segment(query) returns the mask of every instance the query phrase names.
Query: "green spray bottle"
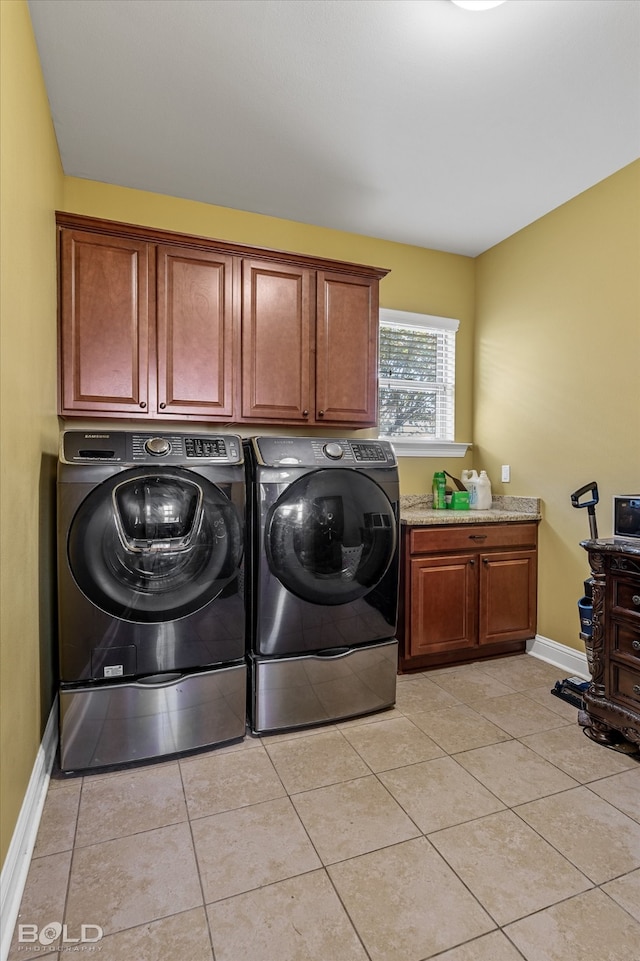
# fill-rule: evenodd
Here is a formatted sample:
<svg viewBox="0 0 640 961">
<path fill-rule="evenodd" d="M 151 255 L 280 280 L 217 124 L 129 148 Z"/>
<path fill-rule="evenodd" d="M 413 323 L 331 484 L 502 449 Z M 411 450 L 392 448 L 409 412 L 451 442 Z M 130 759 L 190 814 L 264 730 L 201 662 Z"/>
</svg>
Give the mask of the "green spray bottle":
<svg viewBox="0 0 640 961">
<path fill-rule="evenodd" d="M 433 509 L 446 509 L 446 501 L 445 497 L 446 487 L 445 471 L 436 471 L 433 476 Z"/>
</svg>

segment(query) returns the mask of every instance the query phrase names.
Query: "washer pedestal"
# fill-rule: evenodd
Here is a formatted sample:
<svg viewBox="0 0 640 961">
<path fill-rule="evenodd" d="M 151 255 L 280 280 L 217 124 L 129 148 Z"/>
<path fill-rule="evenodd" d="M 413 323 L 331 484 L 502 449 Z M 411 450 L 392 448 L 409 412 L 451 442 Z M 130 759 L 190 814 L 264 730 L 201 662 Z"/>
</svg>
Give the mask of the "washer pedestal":
<svg viewBox="0 0 640 961">
<path fill-rule="evenodd" d="M 206 671 L 184 675 L 179 673 L 159 674 L 129 682 L 96 686 L 63 686 L 60 691 L 60 768 L 66 773 L 156 758 L 244 738 L 246 723 L 246 667 L 243 662 Z"/>
</svg>

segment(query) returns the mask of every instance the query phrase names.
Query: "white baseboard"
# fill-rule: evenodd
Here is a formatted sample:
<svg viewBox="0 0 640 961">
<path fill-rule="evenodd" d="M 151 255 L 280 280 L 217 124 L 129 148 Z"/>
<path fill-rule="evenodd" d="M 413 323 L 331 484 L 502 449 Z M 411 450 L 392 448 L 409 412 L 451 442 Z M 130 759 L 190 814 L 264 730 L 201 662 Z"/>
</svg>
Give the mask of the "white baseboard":
<svg viewBox="0 0 640 961">
<path fill-rule="evenodd" d="M 6 961 L 11 943 L 35 843 L 58 743 L 58 700 L 56 695 L 45 729 L 9 848 L 0 876 L 0 915 L 2 919 L 2 932 L 0 936 L 0 961 Z"/>
<path fill-rule="evenodd" d="M 562 669 L 569 676 L 578 676 L 585 680 L 590 680 L 590 676 L 586 654 L 539 635 L 527 643 L 527 653 Z"/>
</svg>

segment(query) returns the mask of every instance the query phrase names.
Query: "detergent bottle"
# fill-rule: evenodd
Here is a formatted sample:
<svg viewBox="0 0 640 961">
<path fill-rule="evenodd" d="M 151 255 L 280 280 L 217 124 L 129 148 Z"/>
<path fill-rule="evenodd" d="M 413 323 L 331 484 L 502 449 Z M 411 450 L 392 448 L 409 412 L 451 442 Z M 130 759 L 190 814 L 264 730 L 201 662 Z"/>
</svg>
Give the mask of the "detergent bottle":
<svg viewBox="0 0 640 961">
<path fill-rule="evenodd" d="M 433 495 L 433 509 L 446 509 L 446 501 L 445 497 L 446 493 L 446 485 L 445 472 L 443 471 L 434 472 L 432 485 Z"/>
<path fill-rule="evenodd" d="M 480 510 L 489 510 L 492 505 L 492 496 L 491 483 L 486 472 L 482 470 L 478 479 L 475 485 L 476 489 L 476 498 L 475 509 Z"/>
<path fill-rule="evenodd" d="M 464 469 L 461 474 L 461 482 L 467 486 L 468 482 L 474 481 L 478 481 L 478 475 L 475 469 L 471 470 Z"/>
<path fill-rule="evenodd" d="M 479 479 L 476 469 L 468 470 L 464 469 L 461 474 L 461 480 L 469 492 L 469 505 L 470 509 L 477 509 L 477 486 Z"/>
</svg>

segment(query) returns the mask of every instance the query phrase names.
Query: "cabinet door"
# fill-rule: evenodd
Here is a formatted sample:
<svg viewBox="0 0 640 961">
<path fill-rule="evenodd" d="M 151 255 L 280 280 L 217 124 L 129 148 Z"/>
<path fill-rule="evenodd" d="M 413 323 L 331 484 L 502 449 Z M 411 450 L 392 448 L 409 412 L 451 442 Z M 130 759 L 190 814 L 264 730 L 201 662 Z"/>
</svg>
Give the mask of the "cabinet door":
<svg viewBox="0 0 640 961">
<path fill-rule="evenodd" d="M 98 412 L 119 415 L 148 413 L 149 288 L 150 282 L 149 245 L 144 242 L 73 230 L 62 229 L 61 234 L 60 267 L 61 279 L 60 314 L 60 413 Z"/>
<path fill-rule="evenodd" d="M 310 395 L 312 270 L 302 267 L 281 265 L 265 262 L 245 260 L 242 265 L 242 418 L 247 420 L 303 423 L 313 420 Z"/>
<path fill-rule="evenodd" d="M 467 648 L 475 645 L 477 633 L 477 560 L 473 554 L 462 554 L 411 558 L 410 566 L 411 592 L 410 631 L 410 657 Z"/>
<path fill-rule="evenodd" d="M 233 414 L 234 336 L 233 293 L 233 257 L 204 250 L 159 245 L 157 249 L 157 394 L 159 415 L 193 416 L 208 419 L 231 419 Z"/>
<path fill-rule="evenodd" d="M 355 427 L 375 426 L 377 422 L 378 310 L 378 281 L 367 278 L 319 271 L 317 275 L 316 366 L 316 422 L 321 423 L 343 424 Z"/>
<path fill-rule="evenodd" d="M 536 623 L 537 555 L 535 550 L 480 554 L 480 593 L 479 644 L 491 644 L 503 641 L 525 640 L 535 636 Z"/>
</svg>

